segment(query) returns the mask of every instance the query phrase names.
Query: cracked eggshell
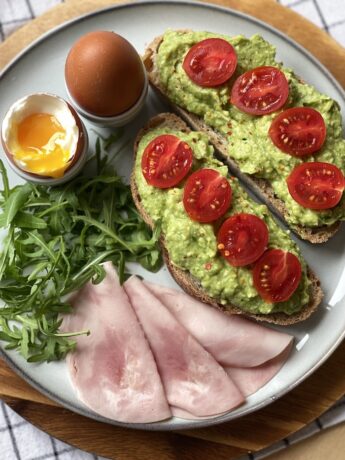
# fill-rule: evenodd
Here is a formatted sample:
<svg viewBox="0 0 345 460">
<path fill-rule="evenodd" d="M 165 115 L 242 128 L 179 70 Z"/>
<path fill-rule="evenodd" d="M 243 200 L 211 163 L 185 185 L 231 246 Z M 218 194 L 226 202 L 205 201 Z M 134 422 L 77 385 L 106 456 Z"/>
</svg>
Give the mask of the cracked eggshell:
<svg viewBox="0 0 345 460">
<path fill-rule="evenodd" d="M 81 164 L 81 157 L 87 155 L 88 142 L 88 138 L 86 130 L 79 116 L 73 107 L 63 99 L 53 94 L 47 93 L 35 93 L 23 97 L 15 102 L 8 110 L 3 120 L 1 131 L 1 142 L 7 159 L 10 165 L 15 172 L 27 180 L 31 180 L 42 183 L 46 180 L 57 184 L 65 181 L 65 176 L 72 176 L 71 170 L 74 166 Z M 43 175 L 33 173 L 25 169 L 14 157 L 11 145 L 11 137 L 13 134 L 14 124 L 19 122 L 26 117 L 33 113 L 50 113 L 55 116 L 65 130 L 69 132 L 68 139 L 68 144 L 71 153 L 67 167 L 62 178 L 57 179 L 53 179 L 49 174 Z"/>
</svg>

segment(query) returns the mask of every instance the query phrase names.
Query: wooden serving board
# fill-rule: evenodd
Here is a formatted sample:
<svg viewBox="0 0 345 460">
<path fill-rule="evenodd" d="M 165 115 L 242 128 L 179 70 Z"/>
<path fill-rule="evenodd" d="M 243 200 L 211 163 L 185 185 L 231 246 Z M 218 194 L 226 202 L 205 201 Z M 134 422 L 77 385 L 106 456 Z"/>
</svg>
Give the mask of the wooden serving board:
<svg viewBox="0 0 345 460">
<path fill-rule="evenodd" d="M 163 460 L 203 460 L 215 458 L 219 460 L 232 460 L 249 451 L 255 452 L 289 435 L 305 426 L 325 411 L 345 393 L 345 344 L 344 342 L 322 367 L 297 388 L 276 402 L 252 415 L 214 427 L 190 431 L 161 433 L 138 431 L 120 428 L 90 420 L 66 410 L 36 391 L 15 374 L 4 362 L 0 360 L 0 397 L 18 413 L 40 428 L 56 437 L 81 449 L 119 460 L 149 460 L 156 458 Z M 344 70 L 345 50 L 324 32 L 295 13 L 270 0 L 212 0 L 213 3 L 234 8 L 255 16 L 281 30 L 301 44 L 317 57 L 345 88 L 345 75 Z M 91 11 L 120 2 L 119 0 L 67 0 L 13 34 L 0 47 L 0 70 L 26 46 L 43 33 L 65 21 Z M 338 453 L 345 450 L 345 431 L 341 426 L 334 431 L 320 435 L 316 447 L 308 440 L 308 452 L 301 445 L 278 455 L 274 454 L 274 459 L 314 460 L 326 458 L 330 460 L 339 460 Z M 329 441 L 337 449 L 329 450 Z"/>
</svg>

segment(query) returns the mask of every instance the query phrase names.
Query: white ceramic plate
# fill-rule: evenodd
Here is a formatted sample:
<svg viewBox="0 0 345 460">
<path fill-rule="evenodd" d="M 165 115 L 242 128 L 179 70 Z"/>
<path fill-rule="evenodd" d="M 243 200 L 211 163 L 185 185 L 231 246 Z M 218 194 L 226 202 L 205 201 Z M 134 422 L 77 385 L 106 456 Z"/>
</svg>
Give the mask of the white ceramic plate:
<svg viewBox="0 0 345 460">
<path fill-rule="evenodd" d="M 169 28 L 186 28 L 211 31 L 233 35 L 242 34 L 249 36 L 258 33 L 277 47 L 278 58 L 291 67 L 305 80 L 338 101 L 345 116 L 345 94 L 326 69 L 307 52 L 293 41 L 269 26 L 253 18 L 234 11 L 204 4 L 181 2 L 154 2 L 150 1 L 112 7 L 67 23 L 43 36 L 20 55 L 3 72 L 0 79 L 0 121 L 9 106 L 17 99 L 28 93 L 46 91 L 66 97 L 64 82 L 64 64 L 68 50 L 77 38 L 90 31 L 100 29 L 113 30 L 126 37 L 141 53 L 152 38 Z M 299 242 L 306 260 L 321 279 L 325 296 L 323 304 L 311 319 L 295 326 L 283 329 L 296 337 L 294 350 L 287 363 L 274 379 L 252 396 L 238 409 L 220 417 L 199 421 L 187 421 L 177 418 L 154 424 L 138 424 L 126 425 L 135 428 L 151 430 L 163 430 L 193 428 L 215 424 L 236 418 L 259 409 L 289 391 L 314 371 L 334 350 L 345 335 L 345 268 L 345 239 L 343 227 L 329 243 L 320 246 Z M 118 422 L 105 419 L 90 411 L 78 400 L 69 380 L 65 362 L 36 365 L 28 364 L 18 354 L 2 351 L 3 355 L 12 367 L 26 380 L 40 391 L 72 410 L 89 417 L 121 426 Z M 154 114 L 167 109 L 151 93 L 147 105 L 140 117 L 126 131 L 126 138 L 133 138 L 138 129 Z M 166 285 L 176 286 L 165 267 L 156 275 L 139 270 L 148 279 Z M 131 147 L 121 157 L 117 166 L 120 173 L 127 176 L 132 164 Z M 8 170 L 11 185 L 22 182 L 12 171 Z M 91 145 L 94 145 L 94 132 L 89 130 Z"/>
</svg>

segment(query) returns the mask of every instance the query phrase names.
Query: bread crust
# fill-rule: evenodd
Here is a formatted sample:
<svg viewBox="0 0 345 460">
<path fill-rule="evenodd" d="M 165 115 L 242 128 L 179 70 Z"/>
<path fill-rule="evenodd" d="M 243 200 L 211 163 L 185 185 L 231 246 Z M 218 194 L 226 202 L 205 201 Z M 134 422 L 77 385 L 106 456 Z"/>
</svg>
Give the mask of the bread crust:
<svg viewBox="0 0 345 460">
<path fill-rule="evenodd" d="M 231 304 L 224 306 L 219 303 L 205 292 L 196 278 L 193 277 L 189 272 L 178 267 L 171 261 L 165 243 L 164 234 L 160 239 L 164 260 L 171 274 L 184 291 L 201 301 L 219 309 L 228 314 L 238 314 L 246 316 L 259 321 L 263 321 L 284 326 L 294 324 L 305 320 L 314 312 L 320 304 L 323 296 L 319 281 L 315 274 L 308 268 L 308 276 L 311 282 L 310 293 L 310 303 L 299 312 L 292 315 L 288 315 L 284 313 L 262 314 L 253 314 L 244 311 L 235 305 Z M 158 127 L 168 127 L 171 129 L 187 133 L 191 131 L 182 119 L 171 113 L 162 113 L 152 118 L 140 131 L 135 139 L 134 150 L 134 159 L 136 156 L 139 144 L 143 136 L 150 131 Z M 146 223 L 152 228 L 154 224 L 150 216 L 143 207 L 136 183 L 134 168 L 133 167 L 130 183 L 132 195 L 137 208 Z"/>
<path fill-rule="evenodd" d="M 147 47 L 143 57 L 143 61 L 147 71 L 150 83 L 154 90 L 171 106 L 172 110 L 180 116 L 189 126 L 198 131 L 202 131 L 207 133 L 211 144 L 215 147 L 216 155 L 220 160 L 228 165 L 233 174 L 237 177 L 247 186 L 281 219 L 302 239 L 310 242 L 316 244 L 324 243 L 336 233 L 340 226 L 340 222 L 336 222 L 330 226 L 310 227 L 305 227 L 301 225 L 291 225 L 286 220 L 287 210 L 284 202 L 274 194 L 274 192 L 268 181 L 243 173 L 234 159 L 230 158 L 228 154 L 228 143 L 225 137 L 208 126 L 205 123 L 201 118 L 174 104 L 166 95 L 164 89 L 160 83 L 159 75 L 156 64 L 156 58 L 159 47 L 163 40 L 163 36 L 158 36 Z"/>
</svg>

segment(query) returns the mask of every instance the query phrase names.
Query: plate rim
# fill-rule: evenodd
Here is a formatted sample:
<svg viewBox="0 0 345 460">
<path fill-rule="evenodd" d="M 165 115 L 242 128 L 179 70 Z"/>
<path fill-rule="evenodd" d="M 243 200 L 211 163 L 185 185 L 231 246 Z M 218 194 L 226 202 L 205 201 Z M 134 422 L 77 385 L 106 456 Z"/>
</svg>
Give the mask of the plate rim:
<svg viewBox="0 0 345 460">
<path fill-rule="evenodd" d="M 231 411 L 224 415 L 203 420 L 182 421 L 177 425 L 164 421 L 152 423 L 126 423 L 106 418 L 86 408 L 82 409 L 47 389 L 29 375 L 18 365 L 12 360 L 0 344 L 0 357 L 22 378 L 41 393 L 69 410 L 100 422 L 117 426 L 148 431 L 166 431 L 181 430 L 207 427 L 234 420 L 256 412 L 280 398 L 292 390 L 313 373 L 327 360 L 345 338 L 345 329 L 343 332 L 318 362 L 296 381 L 274 395 L 260 402 L 238 415 Z M 164 4 L 161 0 L 137 0 L 129 2 L 125 2 L 100 8 L 94 11 L 83 14 L 64 22 L 40 35 L 8 62 L 0 72 L 0 80 L 28 54 L 39 45 L 59 32 L 83 21 L 114 10 L 127 9 L 148 5 L 163 6 L 167 4 L 174 6 L 179 5 L 214 10 L 249 21 L 254 24 L 258 24 L 263 28 L 285 40 L 290 45 L 296 49 L 314 64 L 334 86 L 340 94 L 345 104 L 345 90 L 331 73 L 312 53 L 286 34 L 273 26 L 249 14 L 227 7 L 194 0 L 164 0 Z"/>
</svg>

